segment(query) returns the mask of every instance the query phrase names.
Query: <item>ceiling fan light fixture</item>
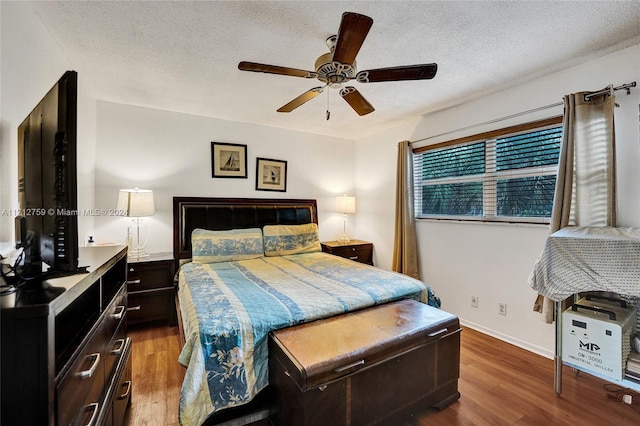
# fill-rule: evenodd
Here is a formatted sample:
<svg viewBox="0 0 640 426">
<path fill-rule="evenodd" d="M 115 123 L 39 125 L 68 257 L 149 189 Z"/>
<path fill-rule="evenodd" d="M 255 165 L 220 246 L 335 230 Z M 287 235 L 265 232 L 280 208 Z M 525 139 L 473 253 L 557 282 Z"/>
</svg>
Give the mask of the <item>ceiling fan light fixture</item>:
<svg viewBox="0 0 640 426">
<path fill-rule="evenodd" d="M 309 78 L 315 78 L 326 85 L 322 87 L 310 89 L 276 111 L 281 112 L 290 112 L 316 96 L 327 86 L 336 89 L 341 89 L 339 93 L 344 100 L 361 116 L 372 112 L 376 109 L 352 86 L 344 87 L 344 83 L 351 80 L 363 83 L 415 80 L 432 79 L 437 71 L 437 63 L 371 69 L 358 72 L 355 59 L 373 23 L 373 19 L 367 16 L 351 12 L 344 12 L 342 17 L 338 33 L 329 37 L 325 41 L 330 51 L 318 57 L 315 63 L 315 72 L 292 68 L 244 61 L 239 63 L 238 68 L 243 71 L 259 72 L 282 75 Z"/>
<path fill-rule="evenodd" d="M 333 54 L 330 52 L 319 56 L 315 62 L 316 78 L 321 81 L 328 84 L 331 88 L 339 88 L 343 82 L 350 80 L 355 78 L 357 72 L 355 60 L 353 64 L 346 64 L 335 61 L 333 61 Z"/>
</svg>

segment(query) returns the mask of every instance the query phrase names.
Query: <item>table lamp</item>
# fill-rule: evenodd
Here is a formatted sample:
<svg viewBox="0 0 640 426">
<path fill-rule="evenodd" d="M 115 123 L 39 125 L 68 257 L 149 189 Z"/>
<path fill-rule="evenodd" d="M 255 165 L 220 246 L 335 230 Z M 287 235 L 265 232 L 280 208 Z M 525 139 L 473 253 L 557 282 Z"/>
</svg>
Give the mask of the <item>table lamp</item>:
<svg viewBox="0 0 640 426">
<path fill-rule="evenodd" d="M 347 244 L 350 240 L 346 233 L 346 228 L 347 214 L 354 214 L 356 211 L 356 199 L 352 196 L 348 196 L 345 194 L 344 196 L 340 196 L 336 197 L 336 211 L 342 213 L 343 217 L 343 234 L 339 237 L 338 241 Z"/>
<path fill-rule="evenodd" d="M 126 211 L 126 217 L 133 217 L 133 224 L 128 227 L 127 238 L 127 244 L 129 248 L 128 256 L 138 258 L 148 256 L 148 253 L 144 250 L 147 240 L 147 229 L 142 223 L 142 217 L 146 217 L 151 216 L 155 213 L 153 191 L 143 189 L 135 188 L 133 189 L 120 189 L 119 194 L 117 208 L 122 211 Z"/>
</svg>

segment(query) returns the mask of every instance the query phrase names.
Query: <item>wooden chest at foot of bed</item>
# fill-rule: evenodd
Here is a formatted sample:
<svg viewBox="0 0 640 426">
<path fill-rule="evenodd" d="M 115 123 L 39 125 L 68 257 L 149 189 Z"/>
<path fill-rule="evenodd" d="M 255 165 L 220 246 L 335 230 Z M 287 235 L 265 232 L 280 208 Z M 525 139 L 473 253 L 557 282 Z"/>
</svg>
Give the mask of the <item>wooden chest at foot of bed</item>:
<svg viewBox="0 0 640 426">
<path fill-rule="evenodd" d="M 460 330 L 458 318 L 451 314 L 412 300 L 405 300 L 276 331 L 270 334 L 269 347 L 270 383 L 275 389 L 277 404 L 275 423 L 279 425 L 366 425 L 382 422 L 391 415 L 415 407 L 431 407 L 442 408 L 459 399 L 457 384 L 459 376 L 460 350 Z"/>
</svg>

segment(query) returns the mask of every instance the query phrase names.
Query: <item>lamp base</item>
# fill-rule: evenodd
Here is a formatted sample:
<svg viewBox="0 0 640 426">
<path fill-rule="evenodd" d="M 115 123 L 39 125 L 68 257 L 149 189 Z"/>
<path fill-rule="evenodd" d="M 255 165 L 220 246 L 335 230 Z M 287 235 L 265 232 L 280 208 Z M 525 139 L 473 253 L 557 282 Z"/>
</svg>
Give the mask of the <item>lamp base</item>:
<svg viewBox="0 0 640 426">
<path fill-rule="evenodd" d="M 145 257 L 149 256 L 149 253 L 145 251 L 146 242 L 147 238 L 147 231 L 146 226 L 142 225 L 140 219 L 137 219 L 134 224 L 128 227 L 127 237 L 128 253 L 128 257 L 133 258 L 138 258 Z"/>
<path fill-rule="evenodd" d="M 345 213 L 343 213 L 343 234 L 338 238 L 338 242 L 343 243 L 341 244 L 346 244 L 350 242 L 350 238 L 347 236 L 346 231 L 347 214 Z"/>
<path fill-rule="evenodd" d="M 338 242 L 343 243 L 341 244 L 346 244 L 350 242 L 351 241 L 349 237 L 345 234 L 343 234 L 338 238 Z"/>
<path fill-rule="evenodd" d="M 139 248 L 129 247 L 128 252 L 128 257 L 137 259 L 147 257 L 149 256 L 149 253 L 144 250 L 144 248 Z"/>
</svg>

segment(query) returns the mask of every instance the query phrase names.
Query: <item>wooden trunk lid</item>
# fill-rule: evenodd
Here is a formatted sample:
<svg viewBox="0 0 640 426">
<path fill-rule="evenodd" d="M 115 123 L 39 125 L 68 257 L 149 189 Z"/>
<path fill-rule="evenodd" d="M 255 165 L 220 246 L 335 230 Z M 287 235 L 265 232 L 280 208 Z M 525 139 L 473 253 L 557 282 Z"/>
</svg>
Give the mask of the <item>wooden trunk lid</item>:
<svg viewBox="0 0 640 426">
<path fill-rule="evenodd" d="M 449 335 L 460 331 L 458 318 L 452 314 L 413 300 L 403 300 L 398 302 L 382 305 L 272 332 L 272 355 L 283 363 L 288 374 L 302 391 L 325 385 L 385 361 L 395 356 L 417 348 Z"/>
</svg>

